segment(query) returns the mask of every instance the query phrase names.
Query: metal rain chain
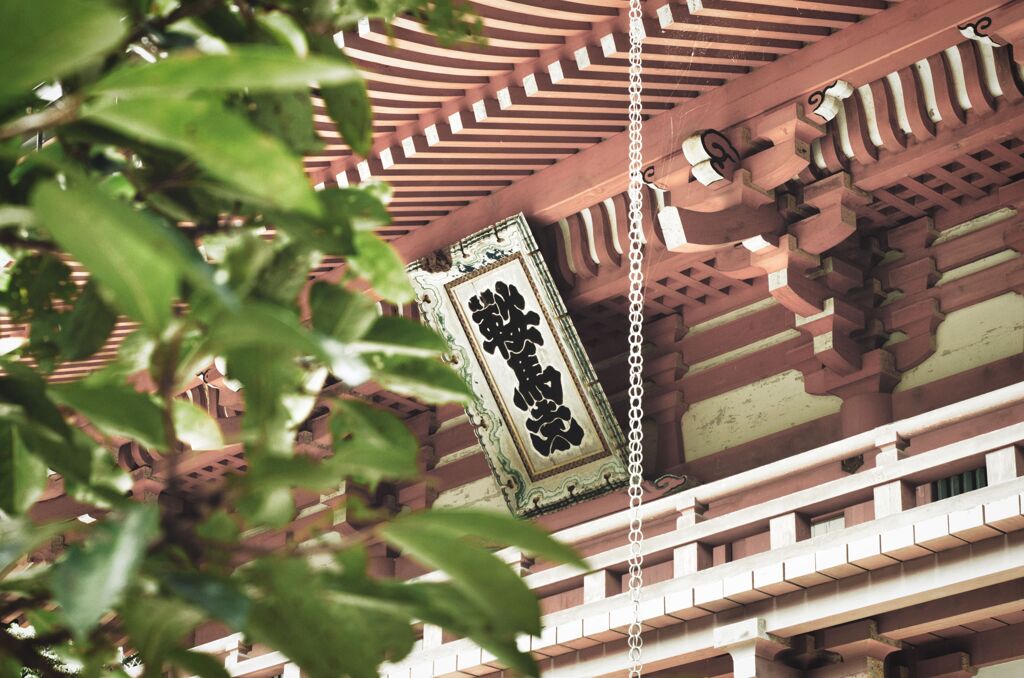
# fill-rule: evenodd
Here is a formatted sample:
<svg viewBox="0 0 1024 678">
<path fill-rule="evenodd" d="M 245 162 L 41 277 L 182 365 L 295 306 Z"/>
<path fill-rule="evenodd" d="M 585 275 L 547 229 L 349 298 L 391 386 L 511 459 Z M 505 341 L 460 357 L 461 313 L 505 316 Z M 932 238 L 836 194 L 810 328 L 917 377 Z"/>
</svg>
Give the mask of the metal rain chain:
<svg viewBox="0 0 1024 678">
<path fill-rule="evenodd" d="M 640 598 L 642 585 L 643 541 L 641 510 L 642 500 L 643 440 L 642 423 L 643 411 L 642 354 L 643 294 L 644 278 L 643 274 L 642 173 L 642 47 L 644 36 L 641 0 L 630 0 L 628 13 L 630 46 L 629 51 L 628 164 L 629 308 L 628 361 L 629 370 L 628 453 L 628 470 L 630 478 L 628 488 L 630 520 L 629 531 L 629 572 L 628 587 L 632 613 L 632 619 L 628 631 L 630 678 L 640 678 L 642 670 L 642 645 L 640 617 Z"/>
</svg>

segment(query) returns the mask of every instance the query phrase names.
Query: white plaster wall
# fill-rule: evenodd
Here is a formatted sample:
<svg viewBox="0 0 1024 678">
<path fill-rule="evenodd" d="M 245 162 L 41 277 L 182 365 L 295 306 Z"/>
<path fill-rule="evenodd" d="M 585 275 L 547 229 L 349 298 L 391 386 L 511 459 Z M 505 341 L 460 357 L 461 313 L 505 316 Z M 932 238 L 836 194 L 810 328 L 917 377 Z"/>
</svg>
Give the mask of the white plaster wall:
<svg viewBox="0 0 1024 678">
<path fill-rule="evenodd" d="M 789 370 L 690 405 L 682 420 L 685 458 L 689 461 L 807 422 L 838 412 L 842 401 L 836 396 L 815 396 L 806 393 L 801 372 Z"/>
<path fill-rule="evenodd" d="M 432 506 L 436 508 L 468 507 L 507 510 L 507 505 L 502 496 L 499 488 L 492 475 L 490 473 L 485 477 L 440 493 Z"/>
<path fill-rule="evenodd" d="M 1011 292 L 948 314 L 937 330 L 935 353 L 919 365 L 904 373 L 895 391 L 903 391 L 947 377 L 969 369 L 1024 352 L 1024 296 Z"/>
<path fill-rule="evenodd" d="M 1024 674 L 1024 659 L 982 668 L 978 670 L 977 678 L 1021 678 Z"/>
</svg>

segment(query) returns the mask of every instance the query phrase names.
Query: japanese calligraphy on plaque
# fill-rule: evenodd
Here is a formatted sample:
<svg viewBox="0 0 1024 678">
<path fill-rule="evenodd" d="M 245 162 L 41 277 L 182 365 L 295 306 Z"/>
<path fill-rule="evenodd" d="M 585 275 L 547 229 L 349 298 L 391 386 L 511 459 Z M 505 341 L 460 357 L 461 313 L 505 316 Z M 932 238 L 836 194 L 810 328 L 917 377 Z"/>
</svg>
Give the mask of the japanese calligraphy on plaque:
<svg viewBox="0 0 1024 678">
<path fill-rule="evenodd" d="M 475 425 L 479 442 L 511 512 L 525 517 L 557 509 L 624 485 L 627 478 L 622 460 L 625 441 L 524 218 L 517 215 L 451 246 L 449 256 L 427 258 L 409 266 L 423 318 L 449 341 L 452 362 L 472 386 L 477 397 L 468 412 Z"/>
</svg>

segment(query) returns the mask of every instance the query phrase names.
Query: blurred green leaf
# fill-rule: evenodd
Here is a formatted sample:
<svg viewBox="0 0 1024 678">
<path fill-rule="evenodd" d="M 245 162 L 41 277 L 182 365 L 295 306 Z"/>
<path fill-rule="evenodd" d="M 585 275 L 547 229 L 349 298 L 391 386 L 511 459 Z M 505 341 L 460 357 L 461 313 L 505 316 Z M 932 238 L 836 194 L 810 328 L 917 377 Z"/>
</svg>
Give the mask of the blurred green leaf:
<svg viewBox="0 0 1024 678">
<path fill-rule="evenodd" d="M 364 356 L 373 371 L 373 379 L 385 387 L 397 393 L 417 398 L 426 403 L 438 404 L 449 402 L 471 403 L 474 396 L 462 378 L 451 368 L 435 359 L 406 355 L 387 355 L 377 353 Z"/>
<path fill-rule="evenodd" d="M 72 432 L 71 445 L 50 445 L 45 448 L 36 447 L 37 451 L 50 467 L 62 474 L 66 494 L 80 503 L 100 508 L 112 508 L 125 505 L 128 501 L 125 496 L 132 488 L 133 482 L 131 476 L 117 464 L 116 460 L 107 449 L 93 441 L 82 430 L 76 429 Z"/>
<path fill-rule="evenodd" d="M 415 298 L 403 264 L 394 248 L 372 233 L 358 230 L 354 235 L 356 252 L 347 259 L 354 272 L 368 281 L 376 292 L 386 300 L 396 303 L 409 303 Z"/>
<path fill-rule="evenodd" d="M 101 431 L 108 435 L 129 437 L 152 449 L 167 450 L 167 445 L 163 422 L 162 408 L 151 395 L 138 392 L 129 386 L 106 382 L 96 384 L 89 379 L 52 385 L 48 391 L 56 401 L 79 412 Z"/>
<path fill-rule="evenodd" d="M 390 188 L 387 184 L 371 181 L 358 187 L 340 188 L 330 188 L 320 192 L 319 196 L 325 204 L 328 211 L 328 218 L 335 215 L 339 218 L 343 218 L 353 231 L 371 231 L 390 224 L 391 220 L 384 201 L 390 200 Z"/>
<path fill-rule="evenodd" d="M 322 208 L 304 172 L 299 157 L 291 153 L 281 141 L 259 131 L 242 116 L 229 110 L 220 102 L 211 98 L 177 99 L 162 97 L 147 98 L 141 97 L 107 102 L 91 106 L 84 115 L 87 120 L 156 146 L 185 154 L 208 173 L 252 199 L 311 216 L 321 216 Z"/>
<path fill-rule="evenodd" d="M 345 60 L 316 55 L 301 58 L 293 50 L 261 45 L 233 45 L 230 54 L 182 53 L 151 63 L 127 65 L 114 71 L 89 89 L 94 94 L 112 94 L 121 97 L 161 97 L 186 95 L 199 91 L 240 91 L 261 92 L 281 90 L 306 90 L 311 84 L 334 85 L 361 80 L 361 76 L 356 68 Z"/>
<path fill-rule="evenodd" d="M 171 316 L 171 304 L 177 293 L 181 271 L 172 256 L 179 234 L 146 218 L 89 184 L 80 184 L 63 190 L 54 182 L 46 182 L 33 191 L 32 202 L 37 216 L 61 247 L 83 264 L 110 295 L 113 303 L 127 315 L 158 331 L 165 327 Z"/>
<path fill-rule="evenodd" d="M 298 57 L 303 58 L 308 55 L 309 50 L 305 33 L 302 28 L 293 18 L 283 11 L 273 10 L 266 12 L 261 12 L 256 15 L 256 20 L 263 30 L 278 43 L 289 47 Z"/>
<path fill-rule="evenodd" d="M 177 436 L 180 441 L 187 445 L 194 451 L 221 450 L 225 445 L 220 427 L 206 410 L 187 400 L 176 398 L 173 402 L 172 407 L 173 419 Z"/>
<path fill-rule="evenodd" d="M 412 521 L 400 518 L 379 527 L 378 531 L 383 538 L 426 567 L 448 573 L 453 586 L 464 593 L 469 601 L 489 618 L 494 628 L 540 635 L 539 606 L 536 598 L 519 576 L 498 558 L 481 547 L 462 538 L 444 525 L 437 526 L 423 520 Z"/>
<path fill-rule="evenodd" d="M 472 538 L 487 546 L 514 546 L 529 554 L 557 563 L 568 563 L 587 570 L 587 565 L 575 550 L 559 542 L 531 522 L 518 519 L 506 513 L 494 511 L 461 508 L 457 509 L 439 509 L 407 515 L 401 518 L 402 522 L 414 526 L 421 525 L 427 529 L 444 531 L 461 538 Z"/>
<path fill-rule="evenodd" d="M 71 73 L 115 49 L 125 34 L 127 26 L 120 21 L 120 13 L 102 0 L 63 0 L 53 3 L 30 0 L 4 0 L 0 5 L 0 26 L 5 27 L 0 46 L 0 63 L 5 65 L 3 77 L 0 77 L 0 108 L 5 107 L 11 100 L 27 93 L 38 84 L 51 81 Z"/>
<path fill-rule="evenodd" d="M 278 138 L 296 155 L 315 153 L 323 148 L 323 143 L 314 131 L 312 100 L 307 92 L 283 92 L 255 94 L 248 95 L 240 102 L 249 120 L 261 130 Z"/>
<path fill-rule="evenodd" d="M 328 111 L 344 140 L 357 155 L 365 156 L 370 152 L 372 145 L 372 111 L 365 81 L 359 80 L 335 86 L 323 87 L 320 92 Z"/>
<path fill-rule="evenodd" d="M 64 527 L 56 523 L 37 525 L 26 518 L 9 518 L 0 521 L 0 580 L 2 580 L 9 570 L 24 556 L 30 553 L 60 531 Z"/>
<path fill-rule="evenodd" d="M 259 487 L 257 491 L 245 493 L 236 503 L 237 510 L 253 525 L 278 529 L 285 527 L 295 517 L 295 502 L 290 488 L 276 484 L 269 487 Z"/>
<path fill-rule="evenodd" d="M 290 310 L 275 304 L 256 302 L 248 302 L 236 312 L 220 316 L 209 331 L 208 340 L 217 352 L 226 352 L 238 349 L 257 347 L 281 351 L 289 355 L 315 355 L 322 358 L 327 357 L 317 338 L 297 322 L 297 315 Z"/>
<path fill-rule="evenodd" d="M 251 601 L 239 584 L 232 580 L 219 576 L 203 572 L 179 571 L 172 571 L 160 574 L 160 580 L 171 592 L 192 604 L 203 609 L 214 618 L 222 621 L 233 629 L 239 630 L 244 628 L 251 606 Z"/>
<path fill-rule="evenodd" d="M 172 651 L 169 655 L 170 662 L 176 666 L 183 669 L 189 674 L 205 678 L 231 678 L 221 662 L 211 655 L 193 651 L 179 649 Z"/>
<path fill-rule="evenodd" d="M 345 474 L 374 483 L 384 479 L 400 480 L 414 478 L 419 474 L 418 457 L 419 443 L 401 420 L 388 412 L 356 400 L 337 400 L 331 415 L 330 426 L 333 438 L 334 457 L 327 463 Z"/>
<path fill-rule="evenodd" d="M 0 510 L 12 515 L 22 514 L 41 494 L 47 485 L 47 466 L 25 444 L 16 426 L 5 422 L 0 422 Z"/>
<path fill-rule="evenodd" d="M 0 295 L 0 302 L 15 322 L 26 322 L 39 317 L 46 317 L 53 312 L 55 303 L 71 301 L 78 290 L 72 281 L 70 268 L 56 256 L 44 254 L 25 256 L 17 260 L 9 271 L 9 277 L 6 288 Z"/>
<path fill-rule="evenodd" d="M 4 373 L 0 378 L 0 402 L 17 406 L 24 415 L 25 421 L 37 424 L 36 434 L 47 438 L 51 441 L 69 439 L 72 435 L 72 430 L 65 421 L 63 416 L 47 395 L 45 382 L 39 374 L 24 364 L 8 363 L 4 365 Z M 28 432 L 23 430 L 23 435 Z"/>
<path fill-rule="evenodd" d="M 60 334 L 57 337 L 62 357 L 67 360 L 81 360 L 94 354 L 102 348 L 116 325 L 117 313 L 105 303 L 99 294 L 97 282 L 90 280 L 85 286 L 70 312 L 64 315 Z"/>
<path fill-rule="evenodd" d="M 385 660 L 396 661 L 406 655 L 412 648 L 414 640 L 408 619 L 400 616 L 362 609 L 324 587 L 321 578 L 305 563 L 296 559 L 265 558 L 252 563 L 246 570 L 246 576 L 251 585 L 263 590 L 263 596 L 255 602 L 246 632 L 256 641 L 266 643 L 278 648 L 312 678 L 336 678 L 341 675 L 357 678 L 378 678 L 378 664 Z"/>
<path fill-rule="evenodd" d="M 83 642 L 104 614 L 119 602 L 128 585 L 133 582 L 149 541 L 157 532 L 157 507 L 150 504 L 138 504 L 124 511 L 116 520 L 106 519 L 93 530 L 92 537 L 86 544 L 72 547 L 65 558 L 54 566 L 52 572 L 52 586 L 55 599 L 62 609 L 64 617 L 75 638 Z"/>
<path fill-rule="evenodd" d="M 235 519 L 224 509 L 218 509 L 197 526 L 196 533 L 200 538 L 227 543 L 235 541 L 240 536 L 240 530 Z"/>
<path fill-rule="evenodd" d="M 180 645 L 187 633 L 204 620 L 204 615 L 197 609 L 178 600 L 169 598 L 132 596 L 122 604 L 119 611 L 131 643 L 141 657 L 146 670 L 142 675 L 146 678 L 160 678 L 164 673 L 164 663 L 176 649 L 183 649 Z"/>
<path fill-rule="evenodd" d="M 320 94 L 330 116 L 344 140 L 355 153 L 361 156 L 366 156 L 372 148 L 372 110 L 366 84 L 361 78 L 347 83 L 332 86 L 328 83 L 322 83 Z M 324 55 L 344 59 L 344 55 L 329 35 L 314 35 L 310 46 L 317 52 Z"/>
<path fill-rule="evenodd" d="M 358 351 L 375 352 L 386 355 L 407 355 L 425 357 L 435 357 L 448 350 L 447 344 L 436 332 L 418 322 L 397 316 L 384 316 L 378 318 L 372 327 L 358 342 Z"/>
<path fill-rule="evenodd" d="M 342 342 L 352 342 L 363 337 L 378 319 L 377 309 L 373 301 L 367 295 L 351 292 L 337 285 L 317 281 L 311 288 L 309 301 L 312 314 L 312 326 L 317 332 L 334 338 Z"/>
</svg>

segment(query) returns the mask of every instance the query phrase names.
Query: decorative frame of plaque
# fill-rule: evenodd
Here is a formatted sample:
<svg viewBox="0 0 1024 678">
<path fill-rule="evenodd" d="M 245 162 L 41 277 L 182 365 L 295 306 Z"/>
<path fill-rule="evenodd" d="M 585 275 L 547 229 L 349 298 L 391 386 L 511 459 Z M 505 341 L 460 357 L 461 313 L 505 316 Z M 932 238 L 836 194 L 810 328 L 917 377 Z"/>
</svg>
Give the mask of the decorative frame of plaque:
<svg viewBox="0 0 1024 678">
<path fill-rule="evenodd" d="M 532 516 L 553 511 L 625 485 L 628 478 L 624 462 L 625 439 L 522 213 L 489 227 L 452 245 L 449 250 L 417 261 L 408 267 L 422 318 L 445 338 L 450 347 L 449 360 L 472 387 L 477 399 L 467 410 L 484 454 L 511 512 L 519 516 Z"/>
</svg>

